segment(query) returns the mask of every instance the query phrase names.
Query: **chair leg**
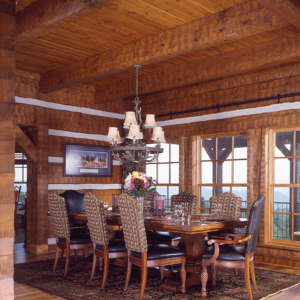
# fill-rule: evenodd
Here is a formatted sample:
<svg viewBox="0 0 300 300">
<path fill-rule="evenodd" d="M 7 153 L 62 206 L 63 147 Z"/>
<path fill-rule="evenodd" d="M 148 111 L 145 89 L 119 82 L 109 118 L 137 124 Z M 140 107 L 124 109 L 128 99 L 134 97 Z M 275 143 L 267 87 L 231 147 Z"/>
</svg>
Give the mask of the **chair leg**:
<svg viewBox="0 0 300 300">
<path fill-rule="evenodd" d="M 129 255 L 128 254 L 127 265 L 127 269 L 126 278 L 124 291 L 126 292 L 128 287 L 130 276 L 131 274 L 132 264 L 129 259 Z"/>
<path fill-rule="evenodd" d="M 246 287 L 249 299 L 249 300 L 253 300 L 252 295 L 250 282 L 249 265 L 249 261 L 246 260 L 244 270 L 244 274 Z"/>
<path fill-rule="evenodd" d="M 108 247 L 106 252 L 105 250 L 104 253 L 104 264 L 103 277 L 102 284 L 101 288 L 104 289 L 105 287 L 106 282 L 107 280 L 109 264 L 109 256 Z"/>
<path fill-rule="evenodd" d="M 217 268 L 214 264 L 211 268 L 212 270 L 212 286 L 216 286 L 218 271 L 218 266 Z"/>
<path fill-rule="evenodd" d="M 61 254 L 60 259 L 62 259 L 64 254 L 64 249 L 61 249 Z"/>
<path fill-rule="evenodd" d="M 161 282 L 165 281 L 164 280 L 164 274 L 165 266 L 160 266 L 160 274 Z"/>
<path fill-rule="evenodd" d="M 95 271 L 97 260 L 97 254 L 96 256 L 95 252 L 93 248 L 93 261 L 92 268 L 91 272 L 90 281 L 92 281 Z"/>
<path fill-rule="evenodd" d="M 147 273 L 148 269 L 147 264 L 147 253 L 142 253 L 142 263 L 141 280 L 141 284 L 140 295 L 139 300 L 142 300 L 144 295 L 145 289 L 147 278 Z"/>
<path fill-rule="evenodd" d="M 186 283 L 186 274 L 185 263 L 182 263 L 181 266 L 180 270 L 181 284 L 181 293 L 185 294 L 186 292 L 186 287 L 185 289 Z"/>
<path fill-rule="evenodd" d="M 75 262 L 78 262 L 78 250 L 74 250 L 75 254 Z"/>
<path fill-rule="evenodd" d="M 99 268 L 101 272 L 103 269 L 103 259 L 104 261 L 103 257 L 99 257 Z"/>
<path fill-rule="evenodd" d="M 55 270 L 57 265 L 59 254 L 59 248 L 60 247 L 56 246 L 56 252 L 54 265 L 53 272 Z M 63 252 L 63 249 L 62 250 Z"/>
<path fill-rule="evenodd" d="M 70 256 L 70 244 L 66 243 L 66 259 L 65 266 L 64 277 L 68 276 L 67 275 L 68 270 L 69 266 Z"/>
<path fill-rule="evenodd" d="M 253 285 L 256 291 L 258 290 L 257 287 L 257 285 L 255 277 L 254 267 L 254 263 L 252 263 L 250 267 L 252 281 L 253 283 Z"/>
<path fill-rule="evenodd" d="M 207 296 L 206 288 L 208 277 L 207 269 L 206 265 L 202 265 L 201 282 L 202 286 L 201 293 L 201 297 L 204 298 Z"/>
<path fill-rule="evenodd" d="M 87 258 L 88 256 L 88 248 L 84 248 L 86 249 L 83 249 L 83 254 L 84 258 Z"/>
<path fill-rule="evenodd" d="M 238 275 L 237 270 L 237 268 L 235 268 L 233 269 L 234 275 L 238 276 L 236 275 Z"/>
</svg>

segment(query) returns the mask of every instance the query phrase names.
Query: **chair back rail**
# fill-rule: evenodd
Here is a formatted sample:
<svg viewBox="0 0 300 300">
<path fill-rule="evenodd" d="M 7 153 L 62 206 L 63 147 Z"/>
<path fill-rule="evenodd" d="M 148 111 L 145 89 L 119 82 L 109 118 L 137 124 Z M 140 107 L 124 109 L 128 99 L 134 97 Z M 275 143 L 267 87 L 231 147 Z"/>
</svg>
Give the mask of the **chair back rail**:
<svg viewBox="0 0 300 300">
<path fill-rule="evenodd" d="M 104 208 L 102 200 L 98 198 L 94 195 L 89 192 L 84 195 L 84 203 L 86 211 L 88 222 L 88 226 L 92 242 L 98 245 L 105 246 L 109 244 L 109 238 L 106 220 Z"/>
<path fill-rule="evenodd" d="M 127 194 L 121 194 L 119 198 L 119 205 L 125 241 L 125 245 L 127 249 L 133 251 L 143 253 L 147 252 L 147 246 L 148 248 L 147 242 L 144 221 L 141 209 L 141 204 L 134 198 Z"/>
</svg>

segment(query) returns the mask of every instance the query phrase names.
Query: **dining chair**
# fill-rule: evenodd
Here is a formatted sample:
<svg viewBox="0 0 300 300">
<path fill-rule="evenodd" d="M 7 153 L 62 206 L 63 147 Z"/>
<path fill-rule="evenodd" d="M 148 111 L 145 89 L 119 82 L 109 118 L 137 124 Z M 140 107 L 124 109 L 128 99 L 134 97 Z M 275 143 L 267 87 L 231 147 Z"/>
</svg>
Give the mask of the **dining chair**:
<svg viewBox="0 0 300 300">
<path fill-rule="evenodd" d="M 141 267 L 141 287 L 139 300 L 143 299 L 147 277 L 147 268 L 159 266 L 161 267 L 161 278 L 163 281 L 164 266 L 166 265 L 181 264 L 180 272 L 181 282 L 181 292 L 185 294 L 185 289 L 186 273 L 185 269 L 186 257 L 185 251 L 179 248 L 166 245 L 156 245 L 148 246 L 145 229 L 143 216 L 141 210 L 141 204 L 133 198 L 126 194 L 122 194 L 119 199 L 119 204 L 125 240 L 125 245 L 128 251 L 127 270 L 125 286 L 124 291 L 127 291 L 128 286 L 131 273 L 132 264 L 134 264 Z"/>
<path fill-rule="evenodd" d="M 250 268 L 252 280 L 255 290 L 257 290 L 257 286 L 255 278 L 254 267 L 254 253 L 256 249 L 261 216 L 266 198 L 267 195 L 261 194 L 251 206 L 246 233 L 244 234 L 244 238 L 236 240 L 213 239 L 208 241 L 209 246 L 204 253 L 202 259 L 202 266 L 201 281 L 202 285 L 201 296 L 205 298 L 207 294 L 206 287 L 208 277 L 207 268 L 208 266 L 212 266 L 213 273 L 212 278 L 212 285 L 216 286 L 216 274 L 219 267 L 232 268 L 243 268 L 244 270 L 245 283 L 249 299 L 252 300 L 252 295 L 250 281 L 249 269 Z M 245 243 L 244 247 L 234 245 L 237 243 Z"/>
<path fill-rule="evenodd" d="M 146 201 L 151 201 L 151 211 L 155 210 L 154 209 L 154 197 L 160 194 L 155 190 L 150 191 L 145 193 L 143 205 L 144 205 L 143 210 L 146 210 L 145 205 Z"/>
<path fill-rule="evenodd" d="M 18 230 L 18 218 L 17 214 L 18 208 L 18 204 L 21 190 L 21 186 L 15 186 L 14 189 L 14 194 L 15 206 L 15 210 L 14 223 L 15 231 L 16 235 L 19 235 Z"/>
<path fill-rule="evenodd" d="M 88 222 L 88 226 L 90 233 L 91 239 L 93 243 L 93 261 L 92 270 L 90 278 L 91 282 L 94 275 L 98 256 L 102 260 L 104 260 L 103 275 L 102 283 L 101 288 L 104 289 L 107 280 L 109 265 L 109 259 L 123 258 L 126 267 L 127 251 L 124 240 L 109 241 L 107 225 L 105 213 L 102 200 L 98 198 L 94 195 L 89 192 L 84 195 L 84 201 Z M 101 263 L 100 266 L 101 269 Z"/>
<path fill-rule="evenodd" d="M 198 197 L 188 191 L 184 191 L 180 193 L 171 197 L 171 211 L 174 211 L 175 205 L 179 205 L 183 203 L 188 203 L 188 214 L 195 214 L 196 212 L 196 208 L 198 200 Z"/>
<path fill-rule="evenodd" d="M 92 248 L 93 246 L 90 236 L 85 230 L 80 229 L 76 229 L 70 230 L 70 227 L 67 210 L 64 198 L 54 192 L 50 192 L 48 195 L 48 202 L 50 213 L 51 218 L 53 226 L 53 230 L 56 238 L 56 254 L 55 259 L 54 266 L 53 270 L 55 270 L 57 265 L 59 253 L 59 249 L 62 249 L 61 259 L 63 255 L 63 250 L 66 249 L 66 260 L 65 264 L 64 277 L 66 277 L 68 270 L 70 258 L 70 250 L 75 250 L 76 258 L 77 260 L 77 250 Z"/>
</svg>

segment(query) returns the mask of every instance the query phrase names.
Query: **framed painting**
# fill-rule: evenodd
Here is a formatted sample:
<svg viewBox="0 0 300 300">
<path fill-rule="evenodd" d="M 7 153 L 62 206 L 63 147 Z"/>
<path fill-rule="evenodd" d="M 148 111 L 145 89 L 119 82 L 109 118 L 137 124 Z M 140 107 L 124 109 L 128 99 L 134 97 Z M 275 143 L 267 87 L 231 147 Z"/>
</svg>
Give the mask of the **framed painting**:
<svg viewBox="0 0 300 300">
<path fill-rule="evenodd" d="M 90 145 L 70 144 L 65 144 L 64 165 L 64 175 L 67 176 L 112 176 L 112 157 L 110 152 L 109 147 L 101 146 Z"/>
</svg>

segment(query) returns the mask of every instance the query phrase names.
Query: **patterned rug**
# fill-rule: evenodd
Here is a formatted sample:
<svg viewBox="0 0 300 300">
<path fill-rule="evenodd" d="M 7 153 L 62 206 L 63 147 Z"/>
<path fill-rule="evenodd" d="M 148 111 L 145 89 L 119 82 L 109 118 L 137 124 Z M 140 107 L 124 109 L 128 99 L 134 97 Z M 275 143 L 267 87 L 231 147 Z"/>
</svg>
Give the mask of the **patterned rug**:
<svg viewBox="0 0 300 300">
<path fill-rule="evenodd" d="M 97 267 L 92 284 L 89 280 L 90 271 L 86 271 L 80 270 L 75 267 L 75 262 L 71 260 L 67 278 L 63 279 L 64 260 L 59 260 L 57 268 L 54 272 L 52 259 L 15 265 L 15 281 L 26 284 L 65 299 L 73 300 L 124 299 L 138 299 L 140 290 L 141 277 L 139 272 L 133 270 L 131 276 L 127 293 L 123 291 L 125 280 L 124 268 L 114 266 L 110 265 L 106 287 L 103 291 L 100 287 L 102 280 L 102 274 Z M 233 269 L 220 269 L 219 273 L 222 277 L 222 281 L 218 282 L 217 286 L 213 287 L 208 283 L 207 287 L 208 295 L 206 299 L 213 300 L 248 300 L 248 296 L 246 290 L 244 280 L 243 270 L 238 270 L 238 276 L 233 275 Z M 255 269 L 258 288 L 258 292 L 252 289 L 254 300 L 260 299 L 279 290 L 292 286 L 300 281 L 300 277 L 295 275 L 289 275 L 281 273 Z M 160 280 L 159 276 L 152 274 L 148 275 L 144 299 L 153 299 L 174 300 L 181 299 L 185 300 L 200 299 L 201 285 L 196 286 L 188 289 L 185 295 L 160 290 Z"/>
</svg>

